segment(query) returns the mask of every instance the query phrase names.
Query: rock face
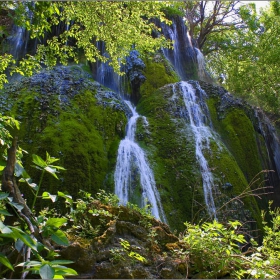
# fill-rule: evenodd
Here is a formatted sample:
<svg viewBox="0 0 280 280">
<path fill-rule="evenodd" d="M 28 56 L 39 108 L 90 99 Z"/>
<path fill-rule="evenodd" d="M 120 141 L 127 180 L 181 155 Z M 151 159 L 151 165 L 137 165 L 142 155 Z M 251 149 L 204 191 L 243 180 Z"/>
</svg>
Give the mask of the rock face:
<svg viewBox="0 0 280 280">
<path fill-rule="evenodd" d="M 71 242 L 71 245 L 60 251 L 61 256 L 66 259 L 74 261 L 73 267 L 79 274 L 78 278 L 93 279 L 150 279 L 155 278 L 166 279 L 170 278 L 175 279 L 185 278 L 187 274 L 187 263 L 178 257 L 175 252 L 182 247 L 177 237 L 171 233 L 169 228 L 164 224 L 144 213 L 129 207 L 106 205 L 97 200 L 92 200 L 87 206 L 80 218 L 89 222 L 94 229 L 98 229 L 96 232 L 90 231 L 91 237 L 79 237 L 87 228 L 82 229 L 78 232 L 72 229 L 69 234 Z M 88 212 L 89 209 L 94 209 L 94 215 Z"/>
<path fill-rule="evenodd" d="M 280 161 L 280 147 L 279 134 L 269 119 L 260 108 L 256 108 L 252 107 L 240 99 L 234 97 L 230 94 L 220 87 L 201 82 L 201 87 L 209 94 L 209 108 L 212 108 L 212 118 L 215 130 L 219 133 L 231 152 L 236 158 L 238 163 L 248 182 L 252 180 L 259 170 L 270 170 L 270 172 L 266 172 L 262 178 L 266 180 L 265 185 L 273 187 L 269 192 L 267 199 L 272 200 L 277 208 L 280 204 L 279 190 L 280 184 Z M 226 134 L 225 129 L 230 124 L 226 124 L 227 120 L 230 120 L 233 129 Z M 252 138 L 249 141 L 248 132 L 251 131 Z M 251 126 L 250 131 L 247 124 Z M 246 143 L 251 143 L 249 147 Z M 237 146 L 237 142 L 239 142 L 238 147 Z M 236 135 L 234 137 L 234 131 Z"/>
<path fill-rule="evenodd" d="M 33 153 L 45 158 L 46 150 L 52 156 L 60 158 L 59 164 L 68 170 L 61 173 L 59 181 L 46 176 L 41 189 L 55 194 L 58 190 L 69 192 L 75 197 L 79 190 L 83 189 L 94 193 L 106 183 L 107 190 L 114 191 L 112 175 L 114 170 L 119 140 L 123 138 L 129 109 L 117 94 L 104 88 L 98 83 L 90 79 L 89 74 L 78 67 L 58 67 L 51 71 L 45 71 L 33 76 L 8 85 L 2 92 L 0 97 L 1 113 L 15 115 L 21 123 L 21 130 L 15 133 L 19 136 L 19 145 L 30 153 L 24 159 L 24 163 L 31 178 L 38 183 L 39 179 L 36 170 L 30 167 Z M 22 191 L 27 199 L 31 196 L 27 188 Z"/>
<path fill-rule="evenodd" d="M 200 107 L 203 112 L 203 123 L 212 131 L 210 138 L 197 143 L 177 77 L 172 70 L 172 66 L 166 62 L 161 55 L 156 55 L 153 60 L 147 62 L 143 73 L 147 80 L 140 86 L 141 97 L 136 110 L 147 119 L 149 125 L 143 122 L 143 118 L 138 119 L 135 139 L 145 151 L 154 174 L 157 187 L 168 223 L 174 229 L 183 230 L 183 221 L 195 221 L 209 217 L 205 206 L 205 191 L 202 187 L 204 183 L 197 155 L 197 145 L 202 145 L 201 152 L 207 162 L 207 169 L 211 174 L 211 188 L 217 214 L 218 220 L 238 219 L 245 222 L 253 219 L 260 226 L 260 208 L 267 208 L 267 199 L 274 199 L 276 206 L 279 202 L 277 191 L 279 187 L 279 139 L 265 116 L 240 100 L 234 98 L 222 88 L 204 82 L 192 81 L 187 82 L 193 87 Z M 101 188 L 114 193 L 114 173 L 119 142 L 124 137 L 127 118 L 131 113 L 120 95 L 103 87 L 91 79 L 89 74 L 79 67 L 58 67 L 51 71 L 44 71 L 30 78 L 25 78 L 10 84 L 2 91 L 0 98 L 1 113 L 15 115 L 21 122 L 21 129 L 19 133 L 20 146 L 30 153 L 24 159 L 25 166 L 33 181 L 39 182 L 39 175 L 32 167 L 32 153 L 37 154 L 44 158 L 46 150 L 50 155 L 60 159 L 59 163 L 68 170 L 61 173 L 59 181 L 46 176 L 41 190 L 55 193 L 59 190 L 67 192 L 75 197 L 80 189 L 94 194 Z M 238 200 L 244 193 L 256 189 L 264 179 L 270 179 L 267 185 L 271 184 L 276 194 L 264 196 L 259 200 L 249 196 L 243 199 L 244 205 Z M 256 184 L 248 186 L 255 176 L 264 169 L 274 169 L 275 173 L 261 173 Z M 29 201 L 31 195 L 27 187 L 22 186 L 25 198 Z"/>
<path fill-rule="evenodd" d="M 140 101 L 137 108 L 140 114 L 146 116 L 150 124 L 148 130 L 139 124 L 137 139 L 146 150 L 153 165 L 157 185 L 168 221 L 173 228 L 180 228 L 180 220 L 195 220 L 207 216 L 207 210 L 201 207 L 205 202 L 204 192 L 202 187 L 203 179 L 201 175 L 201 167 L 198 162 L 196 151 L 196 147 L 193 130 L 180 88 L 181 83 L 167 85 L 148 95 L 144 96 Z M 259 221 L 259 208 L 254 198 L 247 198 L 246 207 L 242 211 L 236 198 L 235 203 L 225 211 L 218 210 L 225 205 L 229 206 L 228 202 L 242 193 L 256 174 L 263 170 L 259 157 L 257 143 L 255 139 L 256 135 L 253 124 L 241 108 L 231 107 L 230 111 L 225 111 L 225 119 L 217 121 L 215 98 L 214 93 L 208 96 L 207 92 L 203 90 L 197 81 L 188 81 L 195 90 L 197 98 L 201 104 L 201 110 L 205 110 L 204 115 L 206 126 L 213 131 L 208 140 L 209 144 L 201 149 L 213 177 L 212 190 L 219 220 L 237 218 L 245 221 L 252 218 Z M 230 184 L 231 188 L 224 188 Z M 228 217 L 225 212 L 231 213 Z"/>
</svg>

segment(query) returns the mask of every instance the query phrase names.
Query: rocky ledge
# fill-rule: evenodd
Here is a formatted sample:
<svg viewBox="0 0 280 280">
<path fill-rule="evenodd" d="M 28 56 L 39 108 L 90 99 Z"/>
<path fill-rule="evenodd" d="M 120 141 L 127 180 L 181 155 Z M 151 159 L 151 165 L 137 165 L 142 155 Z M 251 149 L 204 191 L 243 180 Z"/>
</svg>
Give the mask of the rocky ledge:
<svg viewBox="0 0 280 280">
<path fill-rule="evenodd" d="M 72 220 L 73 225 L 69 230 L 69 238 L 71 242 L 70 246 L 63 248 L 59 248 L 62 258 L 74 261 L 73 267 L 79 274 L 78 278 L 91 279 L 144 278 L 142 279 L 161 278 L 167 279 L 174 278 L 186 278 L 187 272 L 187 262 L 179 258 L 177 253 L 183 247 L 178 238 L 172 233 L 167 225 L 153 218 L 143 210 L 135 209 L 135 206 L 118 206 L 106 205 L 97 200 L 92 200 L 80 214 L 76 214 L 76 222 Z"/>
</svg>

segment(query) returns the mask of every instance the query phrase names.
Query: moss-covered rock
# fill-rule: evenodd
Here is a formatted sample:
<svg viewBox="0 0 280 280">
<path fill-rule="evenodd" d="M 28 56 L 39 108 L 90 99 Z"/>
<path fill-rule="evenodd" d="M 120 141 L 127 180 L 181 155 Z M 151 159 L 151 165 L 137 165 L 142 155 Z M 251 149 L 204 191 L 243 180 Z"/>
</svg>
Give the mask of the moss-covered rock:
<svg viewBox="0 0 280 280">
<path fill-rule="evenodd" d="M 59 164 L 67 169 L 59 174 L 60 181 L 50 176 L 45 175 L 41 191 L 47 191 L 54 194 L 59 190 L 69 193 L 75 197 L 80 189 L 96 193 L 98 189 L 103 188 L 112 191 L 114 187 L 112 177 L 115 165 L 118 143 L 124 136 L 126 121 L 126 106 L 118 95 L 105 89 L 99 84 L 91 80 L 88 74 L 78 67 L 58 67 L 51 71 L 44 71 L 30 78 L 26 78 L 5 88 L 2 94 L 2 103 L 8 110 L 2 110 L 3 113 L 14 115 L 21 123 L 21 128 L 18 134 L 20 146 L 30 153 L 24 158 L 24 164 L 34 181 L 38 183 L 40 174 L 34 169 L 30 167 L 33 153 L 45 158 L 46 150 L 50 155 L 60 159 Z M 22 190 L 27 199 L 31 199 L 27 190 Z M 7 99 L 7 95 L 10 103 L 6 105 Z"/>
<path fill-rule="evenodd" d="M 145 64 L 145 68 L 143 72 L 144 75 L 146 79 L 144 83 L 141 85 L 140 89 L 140 93 L 142 97 L 148 96 L 156 90 L 161 87 L 162 87 L 167 84 L 174 83 L 179 81 L 179 77 L 178 76 L 174 70 L 171 64 L 165 59 L 161 53 L 157 53 L 153 58 L 147 59 L 146 58 Z"/>
<path fill-rule="evenodd" d="M 124 137 L 127 118 L 131 113 L 119 95 L 104 88 L 98 83 L 94 82 L 86 72 L 79 67 L 58 67 L 51 71 L 44 71 L 30 78 L 25 78 L 9 85 L 0 94 L 0 108 L 2 113 L 13 115 L 21 122 L 21 129 L 18 134 L 21 147 L 30 153 L 23 160 L 28 172 L 35 182 L 39 183 L 40 173 L 32 167 L 32 153 L 37 154 L 44 158 L 46 150 L 50 155 L 60 159 L 59 164 L 68 169 L 60 174 L 60 181 L 50 176 L 45 176 L 41 191 L 55 193 L 59 190 L 67 192 L 75 197 L 80 189 L 95 193 L 101 188 L 112 192 L 114 188 L 114 173 L 119 142 Z M 195 149 L 195 139 L 179 84 L 175 83 L 178 79 L 170 65 L 159 54 L 146 63 L 145 75 L 147 80 L 141 86 L 141 99 L 137 107 L 138 112 L 148 120 L 139 117 L 135 139 L 145 151 L 154 174 L 155 179 L 167 220 L 172 229 L 183 230 L 183 221 L 197 221 L 208 218 L 205 202 L 202 179 Z M 254 117 L 253 110 L 239 100 L 234 99 L 221 88 L 201 82 L 189 81 L 193 86 L 200 99 L 209 126 L 212 130 L 208 148 L 203 146 L 203 152 L 213 176 L 213 195 L 220 220 L 234 218 L 244 221 L 256 220 L 260 226 L 259 206 L 265 207 L 265 203 L 258 205 L 253 197 L 243 198 L 244 206 L 238 202 L 238 197 L 248 190 L 256 188 L 256 184 L 248 187 L 251 180 L 266 166 L 265 162 L 270 159 L 265 147 L 266 141 L 258 131 L 258 124 Z M 20 186 L 27 200 L 33 199 L 27 186 Z M 135 195 L 139 198 L 141 194 L 141 188 L 135 188 Z M 201 86 L 208 94 L 201 94 Z"/>
<path fill-rule="evenodd" d="M 145 214 L 136 207 L 132 205 L 128 207 L 105 204 L 98 200 L 92 200 L 86 203 L 86 208 L 84 212 L 80 214 L 81 218 L 89 222 L 79 229 L 79 233 L 69 224 L 68 234 L 71 245 L 66 248 L 60 248 L 60 255 L 65 259 L 71 260 L 75 263 L 70 266 L 79 273 L 79 278 L 104 279 L 139 279 L 176 278 L 181 279 L 186 277 L 187 273 L 187 263 L 175 257 L 176 249 L 183 249 L 178 237 L 172 234 L 168 226 L 153 218 L 149 214 Z M 95 236 L 80 236 L 85 234 L 89 225 L 95 230 Z M 94 212 L 94 216 L 89 212 Z M 82 224 L 81 219 L 78 224 Z M 78 215 L 75 219 L 79 219 Z"/>
<path fill-rule="evenodd" d="M 191 128 L 182 95 L 177 83 L 165 86 L 142 98 L 137 108 L 140 113 L 146 116 L 149 123 L 148 127 L 139 125 L 137 134 L 139 143 L 148 151 L 150 162 L 152 163 L 157 185 L 167 218 L 172 228 L 179 228 L 184 220 L 198 220 L 206 218 L 207 214 L 204 198 L 200 168 L 196 158 L 194 135 Z M 210 115 L 209 122 L 213 132 L 209 139 L 210 143 L 209 149 L 203 147 L 203 153 L 208 162 L 208 166 L 212 173 L 214 182 L 213 193 L 218 216 L 221 221 L 235 218 L 244 221 L 254 219 L 260 228 L 260 213 L 258 205 L 253 197 L 248 194 L 243 200 L 245 207 L 237 201 L 246 191 L 250 192 L 249 182 L 263 169 L 259 157 L 254 126 L 242 108 L 231 107 L 226 110 L 223 118 L 219 120 L 217 114 L 217 99 L 204 96 L 204 107 L 208 105 Z M 197 92 L 201 90 L 198 83 L 189 81 L 195 88 Z"/>
</svg>

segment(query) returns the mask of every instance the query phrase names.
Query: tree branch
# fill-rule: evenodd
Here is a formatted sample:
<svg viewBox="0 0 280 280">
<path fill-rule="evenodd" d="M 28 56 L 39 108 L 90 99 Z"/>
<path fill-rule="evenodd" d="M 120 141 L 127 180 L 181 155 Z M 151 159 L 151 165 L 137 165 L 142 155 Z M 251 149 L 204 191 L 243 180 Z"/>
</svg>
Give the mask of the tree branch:
<svg viewBox="0 0 280 280">
<path fill-rule="evenodd" d="M 17 185 L 16 180 L 14 176 L 14 173 L 16 161 L 17 141 L 17 137 L 15 137 L 12 142 L 12 146 L 8 149 L 7 162 L 7 164 L 3 171 L 2 182 L 2 190 L 9 193 L 9 196 L 13 198 L 13 202 L 15 202 L 23 206 L 22 213 L 29 218 L 33 217 L 32 216 L 32 213 L 30 209 L 27 205 L 25 201 L 22 197 L 22 195 Z"/>
</svg>

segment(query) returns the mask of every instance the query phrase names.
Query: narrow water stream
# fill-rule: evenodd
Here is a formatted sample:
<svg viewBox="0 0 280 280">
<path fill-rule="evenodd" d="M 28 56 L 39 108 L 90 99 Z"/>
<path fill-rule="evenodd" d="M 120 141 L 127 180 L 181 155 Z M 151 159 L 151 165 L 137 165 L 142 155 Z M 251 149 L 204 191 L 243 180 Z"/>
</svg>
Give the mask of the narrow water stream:
<svg viewBox="0 0 280 280">
<path fill-rule="evenodd" d="M 120 143 L 118 150 L 117 162 L 114 175 L 115 187 L 115 194 L 120 198 L 120 203 L 125 205 L 133 195 L 136 183 L 132 170 L 137 170 L 138 176 L 140 176 L 141 192 L 141 203 L 140 207 L 144 207 L 148 205 L 151 209 L 151 212 L 155 218 L 159 219 L 166 223 L 167 223 L 161 203 L 159 194 L 157 190 L 153 173 L 148 163 L 145 153 L 135 141 L 135 135 L 137 120 L 140 116 L 129 101 L 125 101 L 132 113 L 127 125 L 126 137 Z"/>
<path fill-rule="evenodd" d="M 182 81 L 180 84 L 180 89 L 182 93 L 185 105 L 188 115 L 191 128 L 194 136 L 195 142 L 195 149 L 197 162 L 199 163 L 202 178 L 204 194 L 205 201 L 209 215 L 216 219 L 216 209 L 214 201 L 213 196 L 214 183 L 213 176 L 209 168 L 208 163 L 203 153 L 204 149 L 210 149 L 210 139 L 215 137 L 212 134 L 210 127 L 206 123 L 207 117 L 203 111 L 201 104 L 202 100 L 200 100 L 196 95 L 194 87 L 190 84 L 186 82 Z M 203 94 L 202 90 L 199 94 Z"/>
</svg>

